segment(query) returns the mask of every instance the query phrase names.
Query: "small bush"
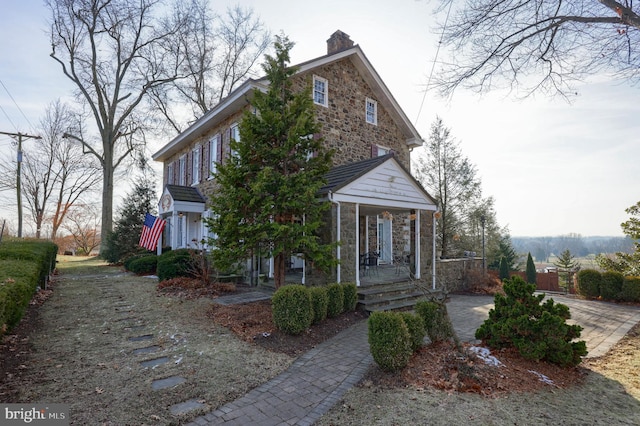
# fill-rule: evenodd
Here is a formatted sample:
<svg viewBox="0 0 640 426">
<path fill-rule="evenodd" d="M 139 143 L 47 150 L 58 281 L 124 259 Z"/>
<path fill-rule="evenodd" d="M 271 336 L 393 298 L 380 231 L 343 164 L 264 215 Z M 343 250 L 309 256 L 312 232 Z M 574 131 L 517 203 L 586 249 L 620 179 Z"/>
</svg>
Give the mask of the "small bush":
<svg viewBox="0 0 640 426">
<path fill-rule="evenodd" d="M 326 320 L 327 316 L 328 301 L 327 288 L 322 286 L 317 287 L 312 287 L 309 289 L 310 293 L 313 312 L 313 323 L 316 324 Z"/>
<path fill-rule="evenodd" d="M 581 270 L 578 274 L 577 287 L 577 293 L 589 299 L 594 299 L 600 297 L 600 287 L 602 276 L 600 272 L 596 270 L 592 269 Z"/>
<path fill-rule="evenodd" d="M 412 313 L 408 312 L 401 312 L 402 317 L 404 321 L 407 326 L 410 336 L 411 340 L 411 348 L 413 352 L 417 351 L 423 345 L 426 332 L 423 318 L 417 314 Z"/>
<path fill-rule="evenodd" d="M 455 333 L 447 312 L 445 304 L 432 301 L 421 301 L 416 304 L 415 311 L 423 320 L 426 333 L 432 343 L 449 339 L 455 336 Z"/>
<path fill-rule="evenodd" d="M 621 301 L 630 302 L 640 302 L 640 277 L 625 277 L 621 290 L 619 297 Z"/>
<path fill-rule="evenodd" d="M 547 361 L 564 367 L 578 365 L 581 361 L 581 357 L 587 354 L 585 341 L 571 342 L 580 336 L 582 326 L 566 324 L 566 320 L 570 318 L 569 308 L 562 304 L 555 304 L 552 298 L 541 304 L 544 294 L 534 295 L 536 285 L 526 283 L 522 278 L 515 276 L 506 281 L 504 285 L 505 296 L 499 294 L 495 296 L 495 307 L 489 311 L 489 317 L 476 332 L 475 337 L 484 341 L 491 348 L 498 349 L 508 347 L 515 347 L 523 357 L 529 359 Z"/>
<path fill-rule="evenodd" d="M 357 305 L 357 288 L 355 283 L 344 283 L 343 286 L 344 305 L 343 308 L 344 312 L 349 312 L 355 310 Z"/>
<path fill-rule="evenodd" d="M 343 285 L 336 283 L 327 285 L 327 289 L 328 301 L 327 314 L 328 318 L 332 318 L 336 317 L 342 313 L 344 308 L 344 296 Z"/>
<path fill-rule="evenodd" d="M 187 249 L 179 249 L 177 250 L 173 250 L 163 254 L 157 258 L 157 270 L 158 280 L 162 281 L 173 278 L 180 277 L 191 277 L 190 269 L 191 257 L 190 251 Z"/>
<path fill-rule="evenodd" d="M 288 334 L 296 335 L 301 333 L 310 327 L 314 318 L 312 307 L 310 289 L 302 285 L 287 285 L 278 289 L 274 294 L 272 298 L 272 313 L 275 326 L 280 330 Z"/>
<path fill-rule="evenodd" d="M 394 312 L 373 312 L 368 320 L 368 339 L 371 353 L 375 362 L 385 371 L 394 372 L 406 367 L 413 352 L 411 346 L 411 337 L 407 326 L 401 314 Z"/>
<path fill-rule="evenodd" d="M 624 279 L 624 275 L 618 272 L 611 271 L 606 272 L 602 273 L 600 285 L 600 296 L 605 300 L 618 300 L 623 285 Z"/>
<path fill-rule="evenodd" d="M 131 260 L 125 261 L 125 268 L 130 271 L 134 273 L 139 275 L 144 274 L 152 274 L 156 272 L 157 262 L 157 255 L 141 255 L 135 257 Z"/>
</svg>

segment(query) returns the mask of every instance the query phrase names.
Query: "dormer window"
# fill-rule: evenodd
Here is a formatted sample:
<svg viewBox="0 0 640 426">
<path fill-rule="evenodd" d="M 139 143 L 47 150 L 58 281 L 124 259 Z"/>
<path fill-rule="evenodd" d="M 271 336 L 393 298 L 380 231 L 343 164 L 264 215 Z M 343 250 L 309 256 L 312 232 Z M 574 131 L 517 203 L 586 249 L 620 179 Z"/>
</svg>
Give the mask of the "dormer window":
<svg viewBox="0 0 640 426">
<path fill-rule="evenodd" d="M 328 108 L 328 81 L 321 77 L 313 75 L 313 99 L 315 104 L 323 106 Z"/>
<path fill-rule="evenodd" d="M 366 98 L 365 105 L 365 110 L 366 122 L 375 125 L 377 125 L 377 103 L 374 99 Z"/>
</svg>

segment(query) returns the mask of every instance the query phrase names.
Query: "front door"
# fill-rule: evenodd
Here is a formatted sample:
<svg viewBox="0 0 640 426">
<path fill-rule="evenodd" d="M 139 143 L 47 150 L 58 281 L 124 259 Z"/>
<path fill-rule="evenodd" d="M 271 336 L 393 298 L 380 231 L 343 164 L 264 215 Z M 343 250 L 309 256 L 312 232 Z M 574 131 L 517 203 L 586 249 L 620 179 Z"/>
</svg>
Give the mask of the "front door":
<svg viewBox="0 0 640 426">
<path fill-rule="evenodd" d="M 391 263 L 393 254 L 392 251 L 392 219 L 378 216 L 377 249 L 379 253 L 379 258 L 381 262 L 387 263 Z"/>
</svg>

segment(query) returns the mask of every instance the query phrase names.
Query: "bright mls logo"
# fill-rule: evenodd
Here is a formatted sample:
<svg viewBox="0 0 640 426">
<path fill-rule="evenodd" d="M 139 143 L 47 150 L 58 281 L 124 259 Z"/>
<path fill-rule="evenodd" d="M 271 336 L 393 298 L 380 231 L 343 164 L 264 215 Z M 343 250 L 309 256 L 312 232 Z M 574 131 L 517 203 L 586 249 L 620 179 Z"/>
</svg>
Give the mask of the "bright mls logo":
<svg viewBox="0 0 640 426">
<path fill-rule="evenodd" d="M 68 404 L 0 404 L 0 417 L 2 425 L 10 425 L 31 424 L 41 426 L 69 426 L 69 408 Z"/>
</svg>

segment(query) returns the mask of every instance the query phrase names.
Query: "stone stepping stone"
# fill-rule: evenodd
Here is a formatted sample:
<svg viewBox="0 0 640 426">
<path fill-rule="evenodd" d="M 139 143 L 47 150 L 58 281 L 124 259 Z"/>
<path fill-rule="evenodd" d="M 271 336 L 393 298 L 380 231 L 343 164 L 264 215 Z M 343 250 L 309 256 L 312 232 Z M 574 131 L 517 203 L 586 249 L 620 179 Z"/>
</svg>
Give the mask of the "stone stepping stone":
<svg viewBox="0 0 640 426">
<path fill-rule="evenodd" d="M 147 368 L 152 368 L 165 363 L 169 361 L 169 357 L 162 357 L 158 358 L 148 360 L 139 362 L 141 366 Z"/>
<path fill-rule="evenodd" d="M 199 409 L 205 408 L 205 405 L 201 403 L 194 399 L 192 399 L 182 403 L 175 404 L 169 407 L 169 409 L 172 415 L 177 416 L 182 415 L 194 410 Z"/>
<path fill-rule="evenodd" d="M 137 318 L 131 317 L 126 317 L 122 318 L 116 319 L 113 321 L 117 322 L 124 321 L 137 321 Z"/>
<path fill-rule="evenodd" d="M 142 329 L 146 327 L 146 325 L 142 324 L 141 325 L 137 325 L 129 326 L 124 327 L 125 330 L 135 330 Z"/>
<path fill-rule="evenodd" d="M 154 336 L 153 334 L 148 334 L 144 335 L 131 337 L 128 338 L 129 341 L 134 342 L 142 341 L 151 340 L 155 337 Z"/>
<path fill-rule="evenodd" d="M 133 354 L 134 355 L 147 354 L 159 351 L 161 349 L 160 346 L 154 345 L 146 347 L 136 349 L 132 352 Z"/>
<path fill-rule="evenodd" d="M 172 376 L 163 379 L 159 379 L 153 380 L 152 385 L 152 390 L 159 390 L 174 387 L 185 382 L 187 380 L 183 377 L 179 376 Z"/>
</svg>

